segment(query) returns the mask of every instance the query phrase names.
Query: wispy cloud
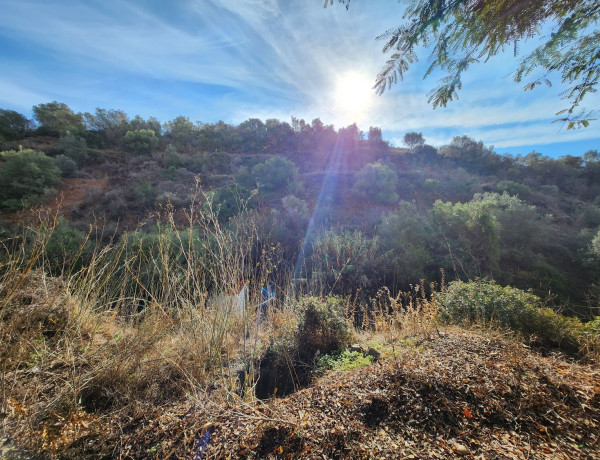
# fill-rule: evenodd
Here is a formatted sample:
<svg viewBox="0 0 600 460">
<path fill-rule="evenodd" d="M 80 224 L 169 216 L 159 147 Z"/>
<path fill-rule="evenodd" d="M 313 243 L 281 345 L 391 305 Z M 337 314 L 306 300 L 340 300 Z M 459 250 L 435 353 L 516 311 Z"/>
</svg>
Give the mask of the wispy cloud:
<svg viewBox="0 0 600 460">
<path fill-rule="evenodd" d="M 0 64 L 4 68 L 0 83 L 0 105 L 20 109 L 56 98 L 86 112 L 99 107 L 118 107 L 132 114 L 153 115 L 165 120 L 181 114 L 205 121 L 239 122 L 250 117 L 289 119 L 290 114 L 310 120 L 317 117 L 341 127 L 355 121 L 364 129 L 380 125 L 390 138 L 400 139 L 404 132 L 415 130 L 426 132 L 429 138 L 443 142 L 460 133 L 479 137 L 487 143 L 508 146 L 599 138 L 591 129 L 567 134 L 551 121 L 555 113 L 563 107 L 559 98 L 562 85 L 525 94 L 510 78 L 516 62 L 501 55 L 485 65 L 477 66 L 468 74 L 459 101 L 433 112 L 425 96 L 439 75 L 422 82 L 426 60 L 417 64 L 405 81 L 380 97 L 373 95 L 363 113 L 346 113 L 335 99 L 336 82 L 344 73 L 353 72 L 374 78 L 385 59 L 374 36 L 399 23 L 402 8 L 393 2 L 354 3 L 348 12 L 337 4 L 323 10 L 323 0 L 292 2 L 280 0 L 190 0 L 165 4 L 127 0 L 104 0 L 47 2 L 42 0 L 3 0 L 0 34 Z M 590 106 L 600 107 L 600 95 L 587 99 Z"/>
</svg>

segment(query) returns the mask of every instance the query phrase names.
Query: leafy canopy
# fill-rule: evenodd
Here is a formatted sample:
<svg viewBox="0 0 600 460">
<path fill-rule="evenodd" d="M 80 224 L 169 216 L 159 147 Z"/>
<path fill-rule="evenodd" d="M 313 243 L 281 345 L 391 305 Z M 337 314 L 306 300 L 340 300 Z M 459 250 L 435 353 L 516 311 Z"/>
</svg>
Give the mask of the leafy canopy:
<svg viewBox="0 0 600 460">
<path fill-rule="evenodd" d="M 568 87 L 563 96 L 568 102 L 566 108 L 558 113 L 569 129 L 588 126 L 593 112 L 586 112 L 580 105 L 586 95 L 596 91 L 600 74 L 600 32 L 596 28 L 600 15 L 600 3 L 595 0 L 405 0 L 406 8 L 401 25 L 387 31 L 377 38 L 385 41 L 383 53 L 391 53 L 388 60 L 377 77 L 375 87 L 380 94 L 398 81 L 418 58 L 416 51 L 420 45 L 431 49 L 430 63 L 425 78 L 438 68 L 447 74 L 429 94 L 429 101 L 434 107 L 443 106 L 455 99 L 462 86 L 462 75 L 472 64 L 486 61 L 510 46 L 517 57 L 520 43 L 540 35 L 545 26 L 551 26 L 551 33 L 544 36 L 544 41 L 526 57 L 522 58 L 514 76 L 516 82 L 525 81 L 525 90 L 531 90 L 542 84 L 551 85 L 548 75 L 557 71 Z M 350 0 L 338 0 L 348 8 Z"/>
</svg>

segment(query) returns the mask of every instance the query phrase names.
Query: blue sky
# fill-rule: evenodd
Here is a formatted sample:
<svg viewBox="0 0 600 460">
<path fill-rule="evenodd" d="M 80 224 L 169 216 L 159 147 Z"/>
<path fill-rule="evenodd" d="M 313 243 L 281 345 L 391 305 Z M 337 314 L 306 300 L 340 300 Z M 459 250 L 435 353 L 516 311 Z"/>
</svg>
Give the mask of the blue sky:
<svg viewBox="0 0 600 460">
<path fill-rule="evenodd" d="M 323 0 L 172 0 L 0 0 L 0 107 L 16 110 L 31 117 L 31 106 L 54 100 L 67 103 L 74 111 L 93 112 L 98 107 L 123 110 L 130 115 L 153 116 L 164 122 L 183 114 L 194 121 L 239 123 L 250 117 L 290 120 L 291 115 L 310 121 L 317 117 L 338 127 L 356 122 L 364 132 L 371 126 L 381 126 L 386 139 L 399 146 L 406 131 L 422 131 L 428 143 L 438 146 L 448 143 L 455 135 L 469 135 L 502 153 L 525 154 L 533 150 L 552 156 L 568 154 L 579 155 L 590 149 L 600 149 L 600 122 L 584 130 L 568 131 L 559 123 L 553 123 L 555 113 L 566 106 L 559 96 L 565 88 L 557 79 L 552 87 L 525 93 L 511 78 L 517 64 L 511 51 L 472 68 L 457 101 L 434 111 L 426 99 L 440 75 L 423 80 L 428 55 L 424 50 L 421 61 L 410 70 L 406 79 L 379 97 L 368 90 L 386 57 L 380 52 L 384 43 L 374 40 L 377 35 L 400 23 L 403 8 L 396 0 L 352 1 L 349 11 L 337 4 L 323 9 Z M 338 90 L 349 74 L 363 83 L 361 108 L 345 106 Z M 600 109 L 600 97 L 598 92 L 585 99 L 587 109 Z M 524 52 L 534 44 L 525 44 L 520 52 Z"/>
</svg>

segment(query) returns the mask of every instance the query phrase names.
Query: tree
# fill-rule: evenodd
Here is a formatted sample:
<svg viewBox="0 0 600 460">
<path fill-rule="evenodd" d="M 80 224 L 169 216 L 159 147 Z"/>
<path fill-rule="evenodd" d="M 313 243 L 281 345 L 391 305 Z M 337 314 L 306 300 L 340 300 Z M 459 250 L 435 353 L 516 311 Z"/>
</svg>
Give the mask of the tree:
<svg viewBox="0 0 600 460">
<path fill-rule="evenodd" d="M 409 132 L 404 135 L 403 140 L 404 144 L 408 146 L 412 152 L 418 147 L 423 146 L 425 142 L 422 133 L 413 132 Z"/>
<path fill-rule="evenodd" d="M 164 126 L 165 134 L 170 142 L 180 150 L 190 152 L 197 143 L 199 130 L 198 127 L 185 116 L 179 116 L 171 121 L 167 122 Z"/>
<path fill-rule="evenodd" d="M 116 147 L 123 138 L 128 130 L 130 130 L 129 121 L 127 114 L 120 110 L 109 110 L 100 108 L 96 108 L 95 114 L 85 113 L 84 116 L 89 129 L 96 131 L 102 134 L 107 144 L 112 147 Z"/>
<path fill-rule="evenodd" d="M 16 111 L 4 109 L 0 109 L 0 139 L 13 140 L 18 140 L 23 138 L 32 125 L 31 121 Z"/>
<path fill-rule="evenodd" d="M 381 128 L 377 127 L 370 127 L 369 129 L 368 136 L 368 140 L 369 144 L 377 146 L 382 145 L 386 142 L 383 141 Z"/>
<path fill-rule="evenodd" d="M 72 134 L 78 134 L 84 130 L 83 122 L 83 118 L 81 114 L 73 112 L 67 104 L 54 101 L 49 103 L 33 106 L 33 110 L 35 118 L 40 124 L 42 129 L 48 133 L 56 136 L 70 132 Z"/>
<path fill-rule="evenodd" d="M 473 64 L 486 61 L 501 52 L 508 46 L 512 47 L 516 58 L 521 42 L 545 32 L 543 42 L 528 55 L 521 59 L 514 75 L 516 83 L 532 78 L 525 83 L 524 90 L 531 90 L 542 84 L 550 85 L 550 74 L 559 73 L 567 88 L 564 98 L 568 101 L 567 107 L 558 113 L 569 129 L 588 126 L 592 112 L 578 109 L 585 96 L 595 91 L 600 77 L 600 54 L 598 47 L 600 32 L 595 27 L 600 18 L 600 4 L 595 0 L 421 0 L 408 0 L 401 25 L 382 34 L 377 38 L 386 41 L 382 52 L 392 54 L 377 77 L 375 87 L 380 94 L 398 81 L 418 58 L 417 50 L 421 45 L 431 48 L 430 64 L 425 76 L 438 69 L 448 73 L 428 96 L 434 107 L 443 106 L 455 99 L 462 86 L 462 75 Z M 348 7 L 350 0 L 338 0 Z M 540 74 L 531 78 L 535 70 Z"/>
</svg>

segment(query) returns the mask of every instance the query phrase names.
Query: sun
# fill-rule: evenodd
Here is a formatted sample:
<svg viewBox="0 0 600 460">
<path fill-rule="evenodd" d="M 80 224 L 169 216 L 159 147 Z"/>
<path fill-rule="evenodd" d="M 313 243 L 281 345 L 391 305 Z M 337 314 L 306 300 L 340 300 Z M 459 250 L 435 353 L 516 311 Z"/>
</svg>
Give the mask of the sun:
<svg viewBox="0 0 600 460">
<path fill-rule="evenodd" d="M 369 107 L 373 97 L 372 82 L 364 75 L 354 72 L 341 75 L 336 84 L 335 91 L 335 102 L 338 109 L 350 115 L 360 115 L 365 113 Z"/>
</svg>

